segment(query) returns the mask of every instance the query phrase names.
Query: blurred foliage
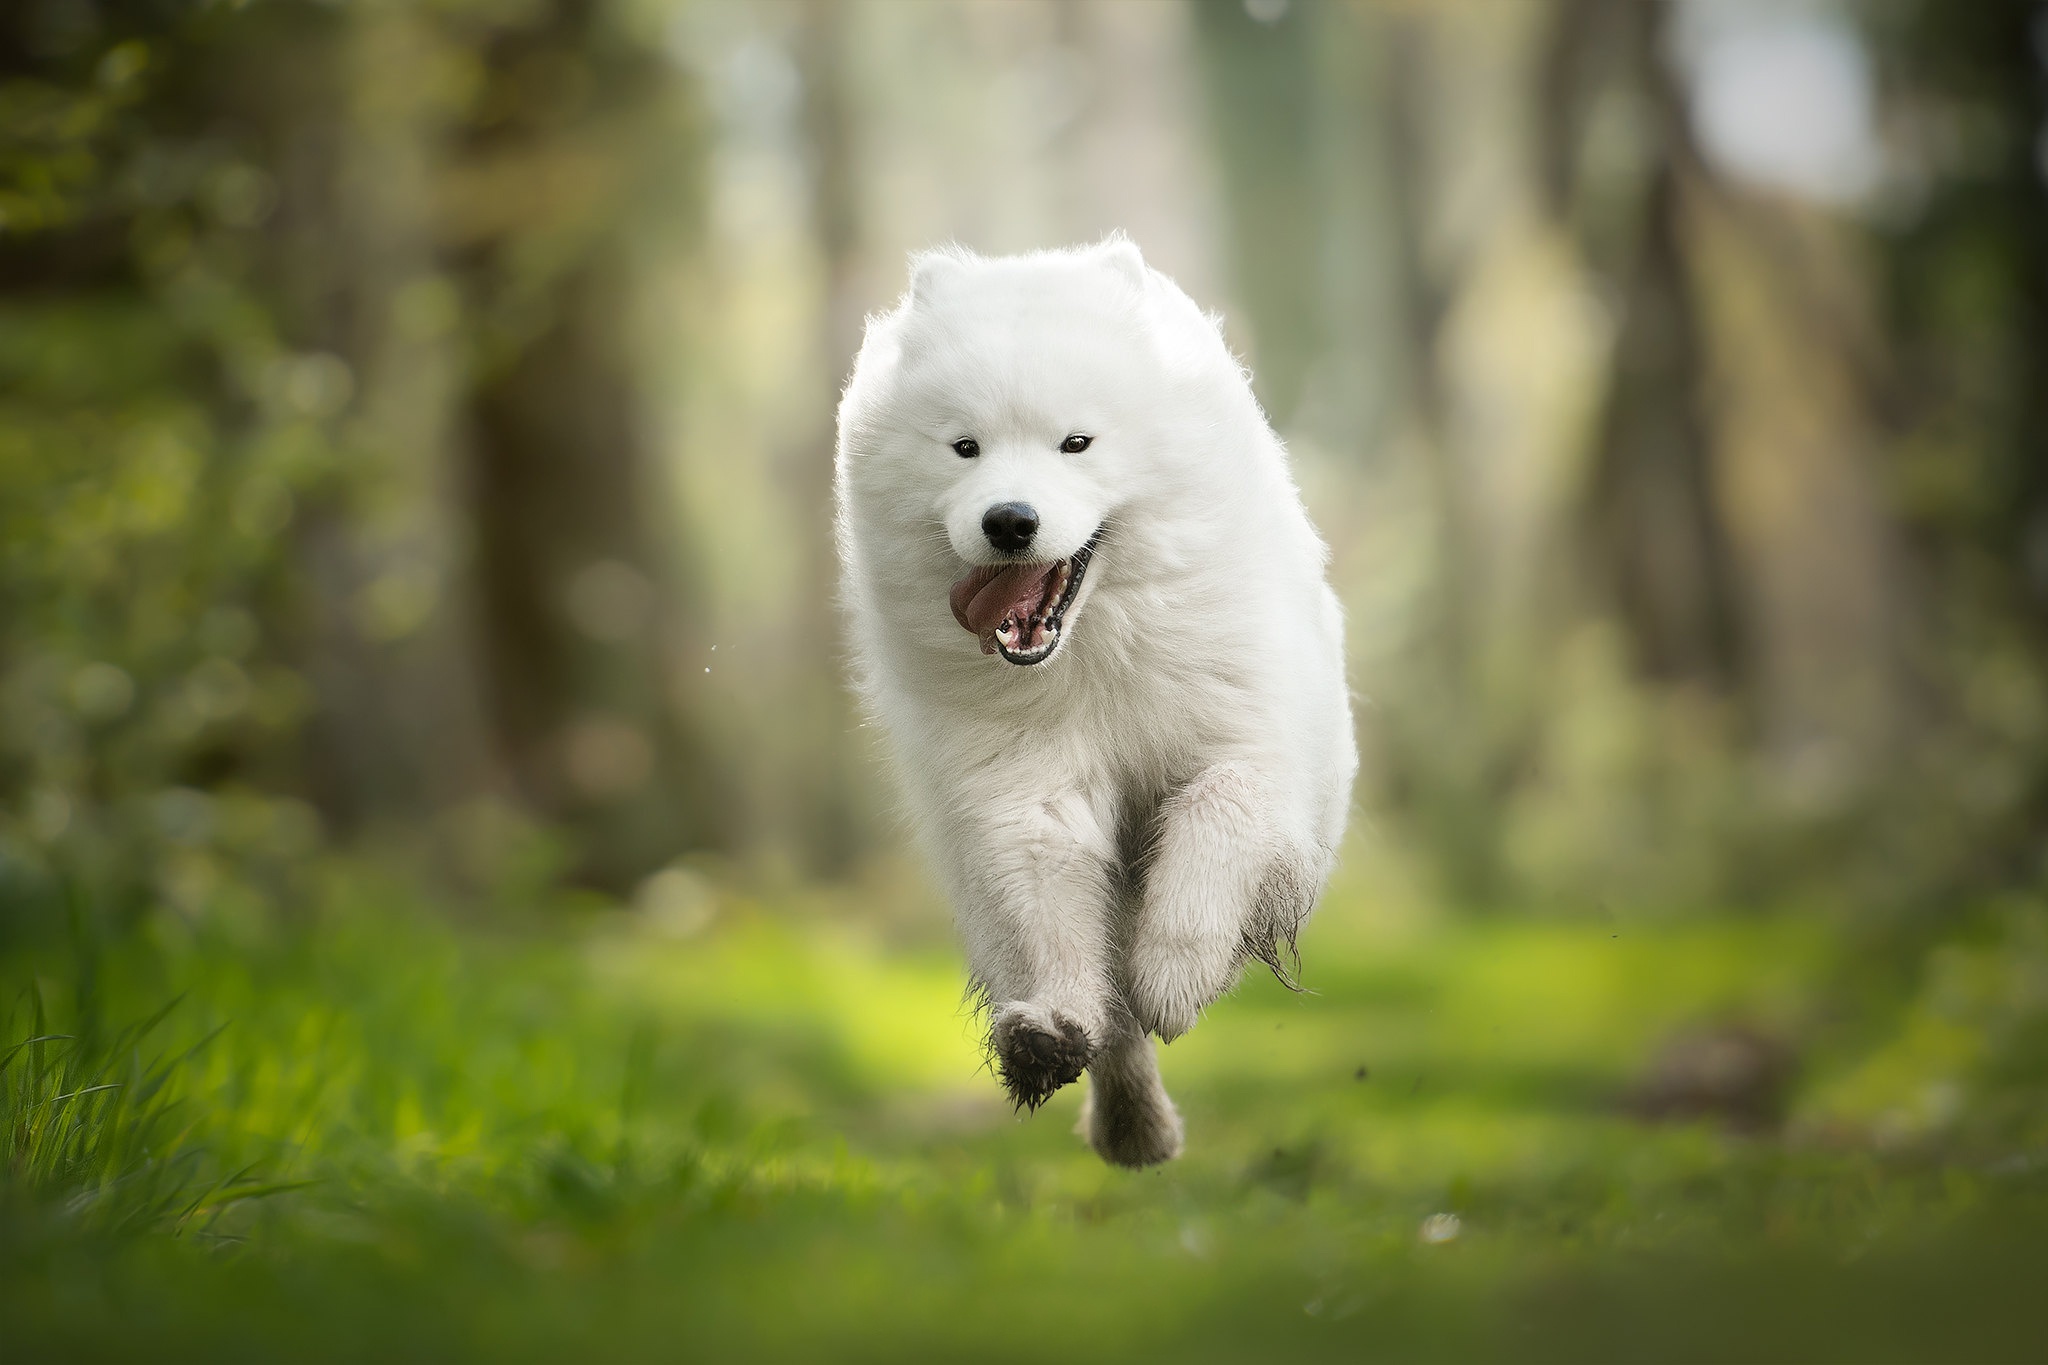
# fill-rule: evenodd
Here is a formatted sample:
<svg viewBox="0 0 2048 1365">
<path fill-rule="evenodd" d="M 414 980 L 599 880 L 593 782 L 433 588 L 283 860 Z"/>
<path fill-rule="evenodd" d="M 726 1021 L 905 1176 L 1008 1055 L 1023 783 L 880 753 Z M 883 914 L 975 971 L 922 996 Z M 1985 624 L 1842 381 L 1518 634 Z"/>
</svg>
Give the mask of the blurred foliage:
<svg viewBox="0 0 2048 1365">
<path fill-rule="evenodd" d="M 473 829 L 509 800 L 571 835 L 570 870 L 604 883 L 657 863 L 693 830 L 677 803 L 705 806 L 702 770 L 678 798 L 675 743 L 645 679 L 637 617 L 593 647 L 567 641 L 557 582 L 467 581 L 473 539 L 487 564 L 523 553 L 546 565 L 548 535 L 503 548 L 491 528 L 544 510 L 575 571 L 609 573 L 635 602 L 651 590 L 628 562 L 638 554 L 631 384 L 593 378 L 613 420 L 591 435 L 622 461 L 615 486 L 587 467 L 599 525 L 551 488 L 491 483 L 506 460 L 461 403 L 466 388 L 480 411 L 530 351 L 553 370 L 558 403 L 574 390 L 584 349 L 615 347 L 602 312 L 566 347 L 554 339 L 588 305 L 580 271 L 618 255 L 632 149 L 665 125 L 610 51 L 628 45 L 583 8 L 485 4 L 342 11 L 315 4 L 45 4 L 11 8 L 4 35 L 10 174 L 0 258 L 8 295 L 0 316 L 0 504 L 6 518 L 4 767 L 13 871 L 63 864 L 111 908 L 154 893 L 191 912 L 223 882 L 273 876 L 335 834 L 360 839 L 441 815 L 451 828 L 423 845 L 443 862 L 475 863 Z M 563 183 L 519 189 L 538 172 Z"/>
<path fill-rule="evenodd" d="M 168 60 L 161 30 L 117 33 L 8 79 L 4 88 L 38 116 L 8 121 L 7 304 L 0 312 L 0 513 L 5 519 L 0 764 L 9 798 L 6 867 L 17 896 L 26 870 L 53 859 L 100 904 L 131 910 L 146 896 L 194 910 L 216 890 L 223 855 L 247 876 L 278 876 L 320 842 L 321 828 L 296 779 L 295 737 L 314 699 L 270 623 L 289 611 L 295 585 L 279 539 L 305 496 L 344 477 L 336 419 L 349 400 L 350 372 L 333 355 L 291 349 L 250 278 L 249 250 L 272 197 L 272 178 L 240 148 L 209 142 L 158 120 Z M 16 26 L 43 11 L 15 10 Z"/>
</svg>

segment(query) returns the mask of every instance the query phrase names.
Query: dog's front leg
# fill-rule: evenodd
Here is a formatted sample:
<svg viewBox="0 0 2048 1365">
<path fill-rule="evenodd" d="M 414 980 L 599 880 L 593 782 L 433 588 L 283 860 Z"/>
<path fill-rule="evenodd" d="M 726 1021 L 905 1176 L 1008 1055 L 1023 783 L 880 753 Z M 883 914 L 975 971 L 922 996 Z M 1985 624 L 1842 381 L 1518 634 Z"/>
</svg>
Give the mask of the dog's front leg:
<svg viewBox="0 0 2048 1365">
<path fill-rule="evenodd" d="M 1168 1042 L 1193 1028 L 1202 1009 L 1229 989 L 1248 960 L 1255 957 L 1278 966 L 1276 942 L 1291 938 L 1307 912 L 1320 879 L 1315 863 L 1280 827 L 1273 788 L 1247 763 L 1227 760 L 1205 769 L 1161 806 L 1143 873 L 1143 885 L 1129 951 L 1128 971 L 1132 1008 L 1141 1024 Z"/>
<path fill-rule="evenodd" d="M 970 965 L 991 1009 L 991 1043 L 1002 1082 L 1017 1105 L 1034 1108 L 1079 1076 L 1118 1029 L 1119 1004 L 1112 968 L 1112 915 L 1118 874 L 1113 824 L 1083 792 L 1069 791 L 1049 797 L 1012 803 L 995 815 L 983 810 L 954 818 L 970 825 L 961 844 L 959 920 Z"/>
</svg>

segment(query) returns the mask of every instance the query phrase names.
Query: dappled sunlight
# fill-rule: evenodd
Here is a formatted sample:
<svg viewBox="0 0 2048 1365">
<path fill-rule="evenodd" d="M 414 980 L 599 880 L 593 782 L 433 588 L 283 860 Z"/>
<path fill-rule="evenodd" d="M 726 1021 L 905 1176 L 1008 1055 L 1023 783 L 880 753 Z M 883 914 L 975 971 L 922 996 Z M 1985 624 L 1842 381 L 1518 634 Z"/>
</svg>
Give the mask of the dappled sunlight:
<svg viewBox="0 0 2048 1365">
<path fill-rule="evenodd" d="M 588 951 L 594 975 L 604 986 L 654 1010 L 656 1017 L 699 1024 L 712 1019 L 760 1029 L 811 1028 L 831 1035 L 855 1078 L 870 1091 L 954 1089 L 981 1064 L 978 1031 L 964 1002 L 964 980 L 957 954 L 893 954 L 855 928 L 762 919 L 731 926 L 689 945 L 666 944 L 629 933 L 597 939 Z"/>
</svg>

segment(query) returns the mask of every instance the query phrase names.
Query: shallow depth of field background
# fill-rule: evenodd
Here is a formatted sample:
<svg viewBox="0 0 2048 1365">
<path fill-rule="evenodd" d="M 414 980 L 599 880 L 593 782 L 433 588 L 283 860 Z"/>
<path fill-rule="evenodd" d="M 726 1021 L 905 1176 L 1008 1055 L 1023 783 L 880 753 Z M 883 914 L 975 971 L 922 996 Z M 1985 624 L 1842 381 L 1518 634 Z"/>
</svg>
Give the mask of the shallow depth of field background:
<svg viewBox="0 0 2048 1365">
<path fill-rule="evenodd" d="M 19 0 L 0 7 L 0 1321 L 33 1359 L 187 1349 L 271 1358 L 1060 1355 L 1945 1359 L 2039 1358 L 2048 1171 L 2048 9 L 2014 0 L 1352 0 L 786 0 Z M 1191 1135 L 1185 1161 L 1142 1176 L 1103 1169 L 1071 1133 L 1078 1095 L 1016 1121 L 981 1062 L 945 915 L 894 818 L 882 750 L 845 694 L 828 522 L 833 406 L 866 315 L 894 302 L 908 251 L 953 240 L 990 253 L 1089 241 L 1117 228 L 1226 322 L 1333 552 L 1365 761 L 1345 863 L 1302 945 L 1306 996 L 1254 979 L 1163 1059 Z"/>
</svg>

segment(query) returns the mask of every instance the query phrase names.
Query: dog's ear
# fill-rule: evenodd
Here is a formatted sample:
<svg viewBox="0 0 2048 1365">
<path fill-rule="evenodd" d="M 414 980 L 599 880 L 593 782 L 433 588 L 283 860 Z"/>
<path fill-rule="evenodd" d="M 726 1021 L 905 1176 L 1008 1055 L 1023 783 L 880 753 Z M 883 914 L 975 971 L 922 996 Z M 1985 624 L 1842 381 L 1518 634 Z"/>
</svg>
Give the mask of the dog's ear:
<svg viewBox="0 0 2048 1365">
<path fill-rule="evenodd" d="M 970 259 L 968 252 L 958 246 L 947 246 L 917 253 L 911 257 L 910 278 L 910 292 L 913 305 L 928 305 L 946 289 L 948 283 L 963 273 Z"/>
<path fill-rule="evenodd" d="M 1150 272 L 1137 245 L 1119 230 L 1109 235 L 1095 250 L 1102 263 L 1111 267 L 1142 289 L 1149 283 Z"/>
</svg>

